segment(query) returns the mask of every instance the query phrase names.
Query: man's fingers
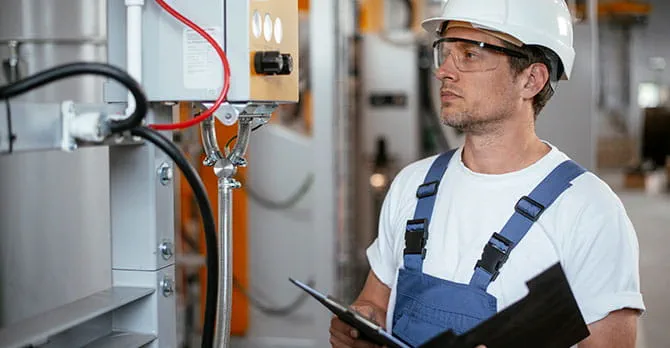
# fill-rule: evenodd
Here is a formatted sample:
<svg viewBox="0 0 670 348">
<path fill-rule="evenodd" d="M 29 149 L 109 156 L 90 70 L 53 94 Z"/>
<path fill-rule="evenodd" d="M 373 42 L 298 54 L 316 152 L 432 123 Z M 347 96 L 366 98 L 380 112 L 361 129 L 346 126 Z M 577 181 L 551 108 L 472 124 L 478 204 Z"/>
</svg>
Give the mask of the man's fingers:
<svg viewBox="0 0 670 348">
<path fill-rule="evenodd" d="M 353 348 L 380 348 L 380 346 L 367 341 L 361 340 L 356 340 L 353 346 Z"/>
<path fill-rule="evenodd" d="M 340 342 L 344 344 L 348 347 L 353 347 L 354 342 L 355 340 L 351 337 L 347 331 L 341 331 L 331 327 L 330 331 L 331 337 L 331 338 L 335 338 Z"/>
<path fill-rule="evenodd" d="M 331 347 L 334 348 L 352 348 L 354 347 L 350 344 L 348 344 L 339 339 L 338 337 L 331 335 L 330 339 Z"/>
<path fill-rule="evenodd" d="M 350 334 L 350 332 L 353 328 L 336 317 L 332 317 L 334 318 L 331 321 L 331 328 L 332 328 L 338 331 L 343 332 L 347 334 Z"/>
</svg>

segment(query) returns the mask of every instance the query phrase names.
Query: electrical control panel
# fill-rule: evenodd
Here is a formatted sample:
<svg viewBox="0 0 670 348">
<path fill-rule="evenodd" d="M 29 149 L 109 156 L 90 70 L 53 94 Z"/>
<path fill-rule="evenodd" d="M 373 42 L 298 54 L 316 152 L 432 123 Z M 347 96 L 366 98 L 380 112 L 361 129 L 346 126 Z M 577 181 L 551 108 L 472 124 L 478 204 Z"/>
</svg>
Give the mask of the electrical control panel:
<svg viewBox="0 0 670 348">
<path fill-rule="evenodd" d="M 227 101 L 232 102 L 270 102 L 283 103 L 298 102 L 298 75 L 299 71 L 298 38 L 299 17 L 297 0 L 166 0 L 167 4 L 209 33 L 222 47 L 228 59 L 231 75 Z M 212 101 L 217 98 L 223 85 L 223 65 L 216 52 L 204 38 L 169 14 L 153 0 L 147 0 L 143 10 L 142 84 L 150 101 Z M 108 1 L 108 62 L 122 68 L 126 67 L 126 9 L 123 1 Z M 109 82 L 106 86 L 106 101 L 111 102 L 122 102 L 126 100 L 127 91 L 115 82 Z"/>
</svg>

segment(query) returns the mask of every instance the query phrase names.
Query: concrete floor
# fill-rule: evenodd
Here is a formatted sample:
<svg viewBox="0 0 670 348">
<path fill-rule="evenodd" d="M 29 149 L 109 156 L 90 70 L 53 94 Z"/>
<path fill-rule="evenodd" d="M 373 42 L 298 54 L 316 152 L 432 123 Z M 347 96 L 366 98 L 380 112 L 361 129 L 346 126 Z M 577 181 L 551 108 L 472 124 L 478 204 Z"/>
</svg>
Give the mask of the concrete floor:
<svg viewBox="0 0 670 348">
<path fill-rule="evenodd" d="M 625 206 L 630 218 L 636 228 L 640 247 L 640 266 L 641 288 L 647 311 L 642 317 L 638 335 L 638 348 L 647 348 L 668 347 L 670 343 L 670 290 L 670 193 L 657 193 L 653 194 L 637 191 L 625 190 L 621 188 L 621 176 L 609 174 L 602 176 L 618 194 Z"/>
</svg>

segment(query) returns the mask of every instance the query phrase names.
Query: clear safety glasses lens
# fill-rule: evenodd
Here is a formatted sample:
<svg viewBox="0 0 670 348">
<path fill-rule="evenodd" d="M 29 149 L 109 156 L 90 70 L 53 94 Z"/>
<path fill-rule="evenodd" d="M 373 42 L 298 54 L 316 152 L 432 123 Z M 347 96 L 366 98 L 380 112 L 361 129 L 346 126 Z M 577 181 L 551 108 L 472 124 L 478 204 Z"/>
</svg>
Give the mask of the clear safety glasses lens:
<svg viewBox="0 0 670 348">
<path fill-rule="evenodd" d="M 451 56 L 457 69 L 463 72 L 474 72 L 487 71 L 496 69 L 502 60 L 502 54 L 519 57 L 527 57 L 523 53 L 503 47 L 493 45 L 481 42 L 458 38 L 443 38 L 434 42 L 433 46 L 434 52 L 434 67 L 437 71 L 445 62 L 445 60 Z"/>
</svg>

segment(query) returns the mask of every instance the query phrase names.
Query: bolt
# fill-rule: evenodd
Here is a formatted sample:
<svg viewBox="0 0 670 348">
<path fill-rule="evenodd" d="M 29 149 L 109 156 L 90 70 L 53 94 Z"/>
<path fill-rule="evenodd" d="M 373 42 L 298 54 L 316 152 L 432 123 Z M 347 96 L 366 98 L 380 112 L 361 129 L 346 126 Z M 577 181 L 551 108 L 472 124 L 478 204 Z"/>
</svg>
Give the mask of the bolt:
<svg viewBox="0 0 670 348">
<path fill-rule="evenodd" d="M 203 161 L 203 165 L 208 166 L 210 167 L 215 165 L 216 161 L 216 159 L 211 156 L 207 156 Z"/>
<path fill-rule="evenodd" d="M 167 275 L 163 275 L 163 277 L 160 281 L 159 285 L 161 289 L 163 296 L 168 297 L 174 294 L 175 291 L 174 286 L 174 281 L 171 277 Z"/>
<path fill-rule="evenodd" d="M 247 162 L 245 158 L 239 157 L 235 157 L 234 160 L 234 164 L 237 166 L 241 167 L 245 167 L 247 166 Z"/>
<path fill-rule="evenodd" d="M 164 241 L 160 244 L 159 249 L 164 260 L 169 260 L 174 254 L 174 245 L 169 241 Z"/>
<path fill-rule="evenodd" d="M 237 189 L 242 187 L 241 183 L 238 181 L 234 179 L 230 179 L 228 182 L 229 187 L 233 189 Z"/>
<path fill-rule="evenodd" d="M 164 162 L 159 166 L 158 173 L 159 180 L 163 186 L 167 185 L 172 181 L 173 177 L 173 170 L 171 166 L 166 162 Z"/>
</svg>

